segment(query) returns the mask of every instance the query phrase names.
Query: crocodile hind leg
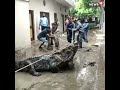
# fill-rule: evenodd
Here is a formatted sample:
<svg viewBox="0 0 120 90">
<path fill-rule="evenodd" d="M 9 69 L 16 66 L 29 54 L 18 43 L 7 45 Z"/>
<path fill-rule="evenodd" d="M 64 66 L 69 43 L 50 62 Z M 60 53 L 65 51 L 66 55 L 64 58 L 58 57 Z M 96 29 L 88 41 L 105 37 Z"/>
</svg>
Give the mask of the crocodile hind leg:
<svg viewBox="0 0 120 90">
<path fill-rule="evenodd" d="M 68 65 L 69 69 L 74 69 L 74 65 L 73 61 L 69 62 Z"/>
<path fill-rule="evenodd" d="M 34 69 L 34 65 L 30 65 L 28 72 L 32 75 L 35 76 L 40 76 L 42 74 L 40 72 L 36 72 L 35 67 Z M 30 63 L 32 62 L 28 61 L 27 60 L 28 64 L 32 64 Z"/>
</svg>

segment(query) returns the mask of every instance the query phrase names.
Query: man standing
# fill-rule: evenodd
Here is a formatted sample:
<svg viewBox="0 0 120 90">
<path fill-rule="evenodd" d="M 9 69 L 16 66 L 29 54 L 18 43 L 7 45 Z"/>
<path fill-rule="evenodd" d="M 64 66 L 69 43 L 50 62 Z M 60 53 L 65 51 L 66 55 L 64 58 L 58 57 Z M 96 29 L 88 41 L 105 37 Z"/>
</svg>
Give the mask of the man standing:
<svg viewBox="0 0 120 90">
<path fill-rule="evenodd" d="M 75 43 L 76 38 L 75 37 L 77 31 L 79 31 L 79 29 L 80 29 L 82 24 L 81 23 L 80 19 L 77 19 L 75 22 L 75 30 L 73 32 L 73 36 L 74 34 L 73 39 Z"/>
<path fill-rule="evenodd" d="M 70 16 L 67 16 L 66 20 L 65 18 L 65 22 L 66 28 L 68 23 L 69 25 Z"/>
<path fill-rule="evenodd" d="M 57 20 L 53 23 L 52 24 L 52 33 L 54 36 L 54 38 L 51 38 L 51 40 L 50 44 L 53 45 L 53 40 L 55 43 L 56 50 L 57 49 L 59 49 L 59 40 L 57 36 L 56 35 L 57 32 L 59 32 L 57 28 L 58 28 L 59 22 L 58 24 L 58 19 L 55 19 Z"/>
<path fill-rule="evenodd" d="M 67 25 L 67 40 L 70 44 L 72 41 L 72 33 L 73 35 L 72 31 L 74 27 L 75 29 L 74 25 L 75 26 L 73 22 L 72 23 L 72 19 L 70 19 L 68 24 Z"/>
<path fill-rule="evenodd" d="M 82 26 L 81 24 L 81 30 L 83 30 L 84 34 L 83 36 L 85 41 L 86 41 L 87 44 L 88 42 L 87 35 L 89 28 L 89 23 L 87 21 L 86 23 L 84 19 L 82 20 L 81 21 Z"/>
<path fill-rule="evenodd" d="M 52 22 L 52 34 L 53 34 L 57 31 L 59 24 L 58 19 L 57 18 L 53 24 Z"/>
<path fill-rule="evenodd" d="M 41 25 L 41 29 L 42 31 L 46 29 L 48 25 L 48 20 L 45 16 L 45 13 L 43 13 L 43 15 L 40 19 L 39 25 L 39 29 L 40 31 L 40 27 Z"/>
</svg>

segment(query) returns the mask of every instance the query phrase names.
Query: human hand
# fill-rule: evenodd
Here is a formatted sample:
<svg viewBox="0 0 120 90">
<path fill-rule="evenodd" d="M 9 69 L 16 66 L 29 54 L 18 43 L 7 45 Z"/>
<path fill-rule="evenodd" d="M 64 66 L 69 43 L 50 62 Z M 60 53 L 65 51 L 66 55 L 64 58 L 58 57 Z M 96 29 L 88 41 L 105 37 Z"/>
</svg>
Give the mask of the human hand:
<svg viewBox="0 0 120 90">
<path fill-rule="evenodd" d="M 73 31 L 76 31 L 76 29 L 73 29 Z"/>
</svg>

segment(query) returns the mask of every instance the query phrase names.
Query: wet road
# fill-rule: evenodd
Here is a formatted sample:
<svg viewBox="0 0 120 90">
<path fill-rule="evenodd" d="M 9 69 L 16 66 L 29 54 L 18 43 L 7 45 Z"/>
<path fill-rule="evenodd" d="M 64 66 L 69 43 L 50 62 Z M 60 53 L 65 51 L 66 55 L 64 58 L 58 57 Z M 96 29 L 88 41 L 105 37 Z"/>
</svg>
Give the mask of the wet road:
<svg viewBox="0 0 120 90">
<path fill-rule="evenodd" d="M 95 43 L 96 39 L 94 32 L 90 32 L 89 35 L 89 44 L 84 43 L 84 47 L 83 49 L 78 51 L 75 56 L 76 59 L 74 60 L 75 68 L 72 70 L 65 71 L 61 73 L 60 73 L 42 72 L 42 75 L 38 77 L 32 76 L 27 73 L 22 73 L 20 72 L 15 74 L 15 86 L 16 90 L 105 90 L 104 85 L 104 73 L 105 69 L 104 64 L 104 45 L 99 46 L 101 47 L 95 47 L 90 45 L 97 43 L 96 42 Z M 30 49 L 26 50 L 27 52 L 23 58 L 23 56 L 19 57 L 16 57 L 16 60 L 19 60 L 27 57 L 36 55 L 43 54 L 43 52 L 40 52 L 37 47 L 38 47 L 38 42 L 36 45 L 32 45 L 34 46 Z M 62 36 L 60 39 L 60 44 L 61 48 L 65 47 L 67 45 L 68 45 L 65 39 L 66 37 L 67 36 L 63 35 Z M 89 66 L 83 67 L 83 66 L 89 62 L 95 62 L 97 63 L 93 66 L 87 65 Z M 86 49 L 87 51 L 90 47 L 91 49 L 91 50 L 87 52 Z M 49 52 L 50 53 L 53 51 Z M 64 42 L 64 45 L 63 44 Z"/>
</svg>

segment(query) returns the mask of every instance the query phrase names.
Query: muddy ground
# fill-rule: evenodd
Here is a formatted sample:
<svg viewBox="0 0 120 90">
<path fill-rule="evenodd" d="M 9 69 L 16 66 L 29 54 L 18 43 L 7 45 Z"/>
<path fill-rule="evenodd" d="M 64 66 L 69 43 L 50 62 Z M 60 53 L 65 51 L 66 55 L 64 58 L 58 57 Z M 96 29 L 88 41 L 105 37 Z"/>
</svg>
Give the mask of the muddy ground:
<svg viewBox="0 0 120 90">
<path fill-rule="evenodd" d="M 65 71 L 61 73 L 60 73 L 42 72 L 42 75 L 38 77 L 32 76 L 30 74 L 21 72 L 15 73 L 15 86 L 16 90 L 105 90 L 105 80 L 104 76 L 105 68 L 105 62 L 104 43 L 99 46 L 100 47 L 91 46 L 97 42 L 95 41 L 99 42 L 99 40 L 96 40 L 95 31 L 90 31 L 88 35 L 89 35 L 88 40 L 89 38 L 89 42 L 88 44 L 84 43 L 83 44 L 84 47 L 76 53 L 74 62 L 75 66 L 73 67 L 76 67 L 72 70 Z M 21 60 L 28 57 L 36 55 L 48 53 L 52 53 L 54 51 L 46 52 L 41 51 L 38 49 L 39 43 L 40 42 L 36 41 L 32 43 L 32 47 L 28 49 L 21 51 L 24 53 L 22 54 L 16 54 L 16 60 Z M 60 40 L 60 43 L 61 49 L 68 45 L 67 41 L 66 40 L 66 34 L 62 34 L 59 40 Z M 95 65 L 86 65 L 90 62 L 96 62 Z M 91 48 L 90 52 L 86 50 L 90 49 Z"/>
</svg>

